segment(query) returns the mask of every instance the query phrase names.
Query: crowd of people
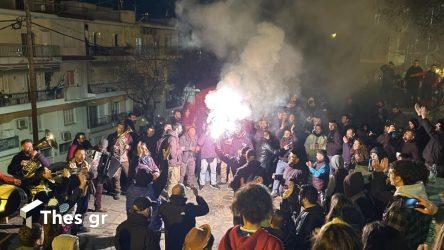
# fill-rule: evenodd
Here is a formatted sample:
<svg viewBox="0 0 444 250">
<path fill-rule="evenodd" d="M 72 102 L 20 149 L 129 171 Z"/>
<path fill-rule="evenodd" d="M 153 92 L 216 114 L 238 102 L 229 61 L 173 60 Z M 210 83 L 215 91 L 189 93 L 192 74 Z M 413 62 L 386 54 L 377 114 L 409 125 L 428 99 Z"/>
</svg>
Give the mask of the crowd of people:
<svg viewBox="0 0 444 250">
<path fill-rule="evenodd" d="M 115 131 L 94 146 L 88 141 L 85 133 L 78 133 L 69 149 L 65 168 L 55 174 L 51 173 L 49 160 L 34 148 L 31 140 L 21 141 L 22 151 L 15 156 L 8 167 L 8 172 L 12 177 L 1 175 L 2 181 L 22 187 L 27 193 L 31 200 L 38 199 L 44 202 L 42 209 L 55 209 L 60 213 L 84 216 L 89 211 L 100 213 L 107 212 L 102 205 L 102 193 L 108 193 L 116 200 L 126 196 L 127 220 L 117 227 L 114 246 L 118 249 L 160 249 L 161 233 L 165 233 L 165 249 L 212 249 L 213 244 L 222 249 L 409 249 L 442 247 L 442 238 L 436 237 L 437 225 L 433 217 L 438 209 L 428 198 L 425 187 L 428 183 L 444 177 L 444 120 L 436 116 L 433 122 L 426 107 L 418 104 L 406 114 L 395 105 L 389 113 L 382 101 L 377 101 L 373 113 L 361 114 L 350 100 L 336 121 L 330 106 L 310 96 L 305 105 L 293 95 L 286 106 L 281 108 L 270 117 L 264 117 L 258 121 L 242 121 L 234 134 L 227 134 L 215 140 L 210 134 L 210 124 L 188 107 L 174 111 L 171 120 L 163 120 L 138 132 L 136 127 L 137 115 L 130 113 L 126 120 L 117 125 Z M 40 217 L 34 217 L 33 228 L 23 227 L 18 235 L 24 248 L 38 246 L 47 249 L 66 241 L 68 246 L 78 247 L 78 234 L 89 230 L 82 224 L 43 224 Z M 196 226 L 196 217 L 207 215 L 211 208 L 198 192 L 208 188 L 217 190 L 228 187 L 235 193 L 231 207 L 233 214 L 233 225 L 219 242 L 215 242 L 209 225 Z M 30 178 L 25 178 L 23 170 L 33 160 L 41 165 Z M 187 202 L 186 189 L 192 190 L 196 202 Z M 94 200 L 94 209 L 87 207 L 91 196 Z M 273 201 L 279 200 L 280 208 L 274 208 Z M 61 204 L 67 204 L 68 209 L 61 209 Z"/>
</svg>

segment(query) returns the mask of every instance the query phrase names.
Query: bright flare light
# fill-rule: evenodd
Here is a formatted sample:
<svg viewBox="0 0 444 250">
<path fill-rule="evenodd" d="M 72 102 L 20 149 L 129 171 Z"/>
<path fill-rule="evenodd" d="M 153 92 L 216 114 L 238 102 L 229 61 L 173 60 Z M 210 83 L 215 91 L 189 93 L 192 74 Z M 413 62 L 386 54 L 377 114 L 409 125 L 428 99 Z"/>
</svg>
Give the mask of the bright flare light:
<svg viewBox="0 0 444 250">
<path fill-rule="evenodd" d="M 238 93 L 232 88 L 225 86 L 217 90 L 208 94 L 205 100 L 206 105 L 210 111 L 207 120 L 211 135 L 215 140 L 226 132 L 230 134 L 234 133 L 240 126 L 239 122 L 251 115 L 251 111 L 248 105 L 239 93 Z"/>
</svg>

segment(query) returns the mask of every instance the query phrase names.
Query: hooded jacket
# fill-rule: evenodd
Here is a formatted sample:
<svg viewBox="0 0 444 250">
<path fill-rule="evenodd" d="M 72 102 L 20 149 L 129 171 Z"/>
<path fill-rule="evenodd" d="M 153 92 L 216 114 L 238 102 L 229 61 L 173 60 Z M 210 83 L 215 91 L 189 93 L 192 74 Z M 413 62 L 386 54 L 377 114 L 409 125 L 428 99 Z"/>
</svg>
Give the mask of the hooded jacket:
<svg viewBox="0 0 444 250">
<path fill-rule="evenodd" d="M 196 196 L 197 205 L 191 203 L 187 203 L 187 198 L 179 196 L 172 195 L 169 202 L 162 204 L 159 212 L 165 224 L 165 242 L 166 250 L 182 250 L 185 238 L 188 233 L 196 224 L 196 217 L 202 216 L 208 214 L 209 210 L 208 204 L 206 202 L 201 196 Z"/>
<path fill-rule="evenodd" d="M 343 183 L 345 178 L 348 174 L 348 172 L 344 167 L 344 163 L 343 159 L 341 155 L 334 155 L 335 156 L 332 156 L 329 165 L 330 163 L 330 173 L 329 180 L 326 192 L 327 196 L 327 197 L 331 197 L 333 194 L 338 193 L 344 193 L 344 191 L 342 183 Z"/>
<path fill-rule="evenodd" d="M 227 230 L 227 232 L 221 240 L 219 244 L 218 250 L 284 250 L 283 245 L 281 241 L 277 238 L 269 233 L 264 229 L 259 229 L 255 232 L 253 234 L 249 235 L 245 232 L 241 230 L 239 225 Z"/>
<path fill-rule="evenodd" d="M 116 229 L 116 234 L 114 239 L 115 245 L 117 250 L 137 249 L 144 250 L 160 250 L 160 241 L 153 231 L 148 228 L 149 223 L 146 217 L 139 214 L 131 213 L 126 221 L 122 222 Z"/>
</svg>

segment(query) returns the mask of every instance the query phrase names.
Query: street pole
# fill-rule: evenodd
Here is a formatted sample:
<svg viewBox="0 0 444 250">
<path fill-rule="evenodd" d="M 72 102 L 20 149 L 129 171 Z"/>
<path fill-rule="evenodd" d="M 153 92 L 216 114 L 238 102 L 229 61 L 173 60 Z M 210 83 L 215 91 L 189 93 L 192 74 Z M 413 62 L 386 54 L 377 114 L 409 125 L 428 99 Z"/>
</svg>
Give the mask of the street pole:
<svg viewBox="0 0 444 250">
<path fill-rule="evenodd" d="M 38 136 L 37 110 L 37 104 L 36 106 L 37 98 L 36 77 L 34 69 L 33 47 L 32 34 L 32 23 L 30 9 L 30 0 L 25 0 L 26 25 L 27 31 L 27 47 L 28 69 L 28 91 L 29 99 L 31 103 L 31 111 L 32 125 L 33 143 L 37 143 L 39 139 Z"/>
</svg>

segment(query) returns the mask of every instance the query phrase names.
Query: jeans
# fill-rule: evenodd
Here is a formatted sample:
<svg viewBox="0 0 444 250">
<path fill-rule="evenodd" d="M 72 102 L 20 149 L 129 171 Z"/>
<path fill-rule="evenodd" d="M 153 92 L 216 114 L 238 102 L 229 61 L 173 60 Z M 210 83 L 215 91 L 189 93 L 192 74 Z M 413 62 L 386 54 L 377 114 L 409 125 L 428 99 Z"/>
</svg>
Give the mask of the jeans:
<svg viewBox="0 0 444 250">
<path fill-rule="evenodd" d="M 277 164 L 276 171 L 275 170 L 275 175 L 283 175 L 285 169 L 287 165 L 288 164 L 281 160 L 279 160 Z M 278 180 L 274 180 L 273 183 L 272 192 L 274 193 L 278 193 L 280 185 L 280 181 Z"/>
<path fill-rule="evenodd" d="M 210 181 L 211 185 L 216 185 L 217 183 L 217 177 L 216 173 L 217 165 L 217 158 L 213 158 L 213 159 L 211 162 L 207 162 L 212 159 L 202 159 L 201 162 L 201 168 L 199 182 L 201 186 L 205 185 L 205 177 L 208 167 L 209 166 L 210 166 L 210 170 L 211 176 Z"/>
</svg>

